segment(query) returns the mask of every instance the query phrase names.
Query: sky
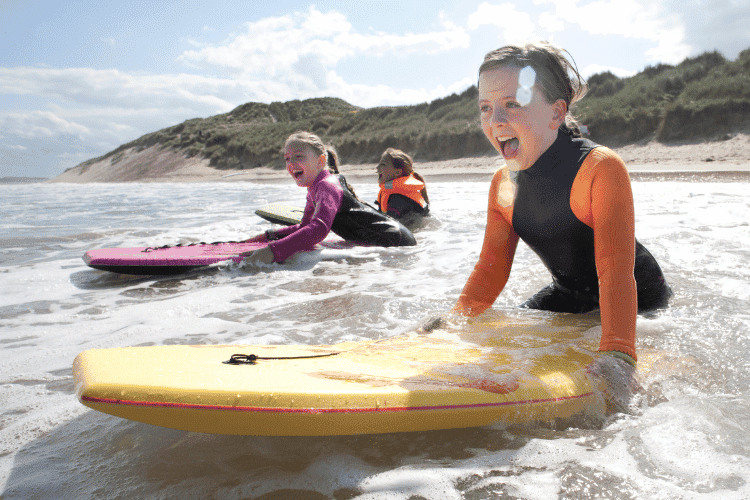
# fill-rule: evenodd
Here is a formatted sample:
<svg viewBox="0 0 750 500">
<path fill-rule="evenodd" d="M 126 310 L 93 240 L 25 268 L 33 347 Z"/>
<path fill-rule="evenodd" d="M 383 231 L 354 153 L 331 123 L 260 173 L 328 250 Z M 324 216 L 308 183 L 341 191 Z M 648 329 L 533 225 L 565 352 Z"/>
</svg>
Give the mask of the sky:
<svg viewBox="0 0 750 500">
<path fill-rule="evenodd" d="M 166 0 L 110 1 L 0 0 L 0 176 L 54 177 L 85 160 L 100 156 L 145 134 L 195 118 L 203 118 L 227 112 L 246 102 L 269 102 L 334 96 L 361 107 L 419 104 L 462 91 L 476 83 L 478 68 L 486 52 L 507 44 L 546 40 L 569 51 L 584 77 L 608 70 L 623 78 L 660 63 L 673 64 L 714 49 L 732 61 L 750 45 L 750 0 L 421 0 L 417 1 L 359 0 L 306 2 L 279 0 Z"/>
</svg>

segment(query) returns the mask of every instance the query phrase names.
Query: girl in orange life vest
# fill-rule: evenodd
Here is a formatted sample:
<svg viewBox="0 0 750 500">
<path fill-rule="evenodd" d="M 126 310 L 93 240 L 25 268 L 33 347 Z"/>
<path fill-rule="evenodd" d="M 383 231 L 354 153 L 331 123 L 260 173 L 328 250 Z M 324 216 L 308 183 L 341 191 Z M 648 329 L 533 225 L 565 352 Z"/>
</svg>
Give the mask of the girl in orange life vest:
<svg viewBox="0 0 750 500">
<path fill-rule="evenodd" d="M 479 70 L 478 97 L 482 129 L 507 164 L 494 175 L 490 188 L 486 231 L 480 257 L 453 311 L 473 317 L 491 306 L 507 282 L 519 239 L 523 239 L 541 259 L 552 275 L 553 282 L 524 303 L 522 307 L 560 312 L 581 313 L 600 309 L 602 332 L 599 350 L 635 364 L 635 330 L 637 313 L 666 306 L 671 292 L 654 257 L 635 239 L 633 201 L 629 176 L 622 160 L 611 150 L 582 138 L 577 124 L 569 112 L 570 106 L 586 93 L 585 83 L 560 49 L 544 43 L 521 46 L 507 46 L 487 54 Z"/>
<path fill-rule="evenodd" d="M 402 151 L 389 147 L 382 155 L 377 167 L 378 181 L 380 188 L 376 203 L 381 211 L 392 217 L 399 219 L 409 214 L 425 215 L 429 214 L 429 200 L 424 179 L 421 175 L 413 171 L 413 161 L 411 157 Z"/>
</svg>

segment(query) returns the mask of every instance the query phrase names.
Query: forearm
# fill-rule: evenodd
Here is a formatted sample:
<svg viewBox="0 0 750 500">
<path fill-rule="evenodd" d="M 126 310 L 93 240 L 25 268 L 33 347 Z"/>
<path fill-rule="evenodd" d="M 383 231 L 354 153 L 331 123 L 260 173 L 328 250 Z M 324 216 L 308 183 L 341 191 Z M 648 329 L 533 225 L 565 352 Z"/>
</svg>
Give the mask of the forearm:
<svg viewBox="0 0 750 500">
<path fill-rule="evenodd" d="M 487 214 L 487 220 L 481 253 L 479 259 L 466 283 L 453 311 L 468 316 L 476 316 L 492 305 L 507 283 L 519 238 L 515 232 L 510 222 L 512 214 L 508 206 L 504 207 L 499 205 L 499 193 L 503 186 L 505 178 L 501 170 L 494 175 L 489 192 Z"/>
<path fill-rule="evenodd" d="M 341 204 L 343 193 L 333 185 L 321 183 L 317 188 L 306 206 L 305 215 L 301 224 L 284 228 L 278 231 L 275 235 L 285 235 L 280 239 L 270 244 L 269 247 L 274 254 L 274 262 L 282 262 L 298 251 L 310 250 L 324 239 L 328 234 Z"/>
<path fill-rule="evenodd" d="M 604 351 L 619 351 L 637 359 L 635 345 L 636 334 L 637 300 L 636 282 L 633 276 L 632 266 L 612 264 L 609 270 L 600 275 L 600 311 L 602 326 L 602 331 L 599 350 Z M 620 260 L 627 262 L 627 255 Z"/>
<path fill-rule="evenodd" d="M 466 283 L 459 298 L 452 311 L 467 316 L 472 317 L 480 314 L 492 305 L 501 292 L 507 282 L 507 276 L 498 266 L 494 266 L 490 263 L 486 263 L 480 260 L 475 266 L 473 271 Z"/>
<path fill-rule="evenodd" d="M 324 222 L 319 219 L 313 219 L 309 224 L 278 240 L 272 242 L 268 245 L 274 255 L 274 262 L 283 262 L 296 252 L 311 250 L 326 237 L 330 230 L 330 226 L 326 226 Z"/>
<path fill-rule="evenodd" d="M 492 305 L 504 288 L 508 280 L 518 242 L 518 237 L 508 223 L 504 221 L 499 213 L 490 211 L 483 246 L 480 257 L 464 287 L 453 311 L 468 316 L 476 316 Z"/>
</svg>

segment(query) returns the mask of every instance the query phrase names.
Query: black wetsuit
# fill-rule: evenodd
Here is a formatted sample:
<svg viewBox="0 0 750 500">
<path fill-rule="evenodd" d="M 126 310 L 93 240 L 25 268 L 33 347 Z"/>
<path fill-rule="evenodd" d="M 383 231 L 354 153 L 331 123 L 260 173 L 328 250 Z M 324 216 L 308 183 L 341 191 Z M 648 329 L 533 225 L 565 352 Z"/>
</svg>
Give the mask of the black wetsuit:
<svg viewBox="0 0 750 500">
<path fill-rule="evenodd" d="M 516 182 L 518 187 L 514 205 L 512 225 L 517 234 L 540 258 L 552 275 L 553 283 L 536 294 L 523 304 L 524 307 L 562 312 L 585 312 L 599 308 L 599 284 L 594 252 L 594 230 L 578 219 L 571 209 L 571 189 L 582 164 L 591 151 L 600 145 L 586 139 L 572 139 L 561 132 L 557 140 L 535 163 L 532 167 L 518 172 Z M 639 312 L 665 307 L 671 292 L 655 259 L 647 249 L 636 240 L 634 276 L 637 286 Z"/>
<path fill-rule="evenodd" d="M 348 188 L 348 184 L 342 175 L 337 175 L 344 193 L 340 208 L 334 220 L 330 230 L 344 239 L 380 246 L 411 246 L 416 245 L 416 240 L 411 231 L 398 221 L 358 199 Z"/>
</svg>

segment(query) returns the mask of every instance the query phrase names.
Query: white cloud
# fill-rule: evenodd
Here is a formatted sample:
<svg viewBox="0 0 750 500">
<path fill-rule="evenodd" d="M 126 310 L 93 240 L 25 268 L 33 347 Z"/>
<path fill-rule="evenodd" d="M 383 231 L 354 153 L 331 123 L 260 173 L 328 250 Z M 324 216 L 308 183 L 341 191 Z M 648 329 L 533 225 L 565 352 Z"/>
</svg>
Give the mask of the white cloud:
<svg viewBox="0 0 750 500">
<path fill-rule="evenodd" d="M 688 43 L 689 35 L 686 24 L 696 24 L 702 10 L 716 8 L 707 0 L 695 0 L 691 6 L 691 15 L 686 15 L 687 4 L 673 0 L 535 0 L 532 5 L 526 4 L 528 12 L 517 7 L 512 3 L 481 3 L 468 19 L 467 28 L 473 31 L 485 25 L 495 26 L 500 29 L 500 37 L 506 43 L 521 43 L 541 38 L 552 39 L 552 34 L 564 31 L 566 26 L 575 26 L 591 35 L 605 37 L 621 37 L 651 42 L 652 47 L 645 52 L 650 61 L 677 64 L 696 50 Z M 746 23 L 737 23 L 737 34 L 750 33 Z M 738 7 L 723 6 L 721 12 L 738 14 Z M 743 19 L 750 18 L 748 13 Z"/>
<path fill-rule="evenodd" d="M 100 41 L 111 46 L 115 46 L 116 42 L 114 38 L 108 37 L 102 37 L 104 38 L 100 38 Z"/>
<path fill-rule="evenodd" d="M 100 154 L 145 134 L 183 121 L 189 118 L 210 116 L 231 110 L 240 102 L 256 100 L 253 87 L 241 82 L 185 74 L 169 75 L 130 74 L 116 70 L 96 70 L 88 68 L 55 69 L 54 68 L 0 68 L 0 94 L 23 96 L 30 95 L 47 102 L 44 110 L 17 110 L 0 113 L 0 127 L 8 137 L 7 141 L 27 145 L 26 141 L 54 141 L 56 150 L 72 140 L 84 142 L 83 147 Z"/>
<path fill-rule="evenodd" d="M 685 28 L 676 11 L 665 8 L 664 3 L 658 0 L 600 0 L 586 3 L 578 0 L 549 0 L 555 7 L 555 16 L 571 24 L 577 25 L 585 31 L 594 35 L 610 36 L 615 35 L 654 42 L 656 46 L 646 52 L 652 61 L 665 62 L 671 64 L 679 63 L 691 53 L 691 47 L 686 41 Z"/>
<path fill-rule="evenodd" d="M 504 18 L 503 5 L 510 6 L 513 10 L 516 7 L 511 4 L 494 5 L 484 2 L 477 7 L 477 10 L 469 15 L 467 21 L 467 28 L 471 30 L 475 30 L 484 25 L 489 24 L 499 25 L 499 24 Z"/>
<path fill-rule="evenodd" d="M 3 147 L 9 149 L 13 149 L 23 151 L 28 149 L 27 147 L 20 145 L 14 145 L 4 144 Z"/>
<path fill-rule="evenodd" d="M 301 28 L 308 35 L 315 38 L 320 37 L 324 38 L 338 34 L 351 32 L 352 26 L 347 20 L 345 16 L 336 12 L 331 12 L 324 14 L 317 10 L 311 5 L 306 18 L 301 22 Z"/>
<path fill-rule="evenodd" d="M 74 135 L 80 138 L 91 135 L 91 130 L 82 124 L 66 120 L 54 113 L 42 111 L 34 111 L 27 113 L 6 113 L 0 116 L 0 127 L 13 136 L 25 138 L 48 137 L 63 135 Z"/>
<path fill-rule="evenodd" d="M 535 37 L 535 25 L 527 12 L 517 11 L 515 4 L 507 3 L 496 5 L 490 4 L 485 2 L 479 5 L 476 11 L 468 17 L 467 26 L 469 30 L 475 30 L 485 25 L 491 25 L 502 29 L 502 36 L 499 37 L 506 43 L 523 43 Z"/>
<path fill-rule="evenodd" d="M 331 86 L 331 78 L 336 79 L 335 68 L 342 60 L 359 56 L 376 57 L 403 57 L 415 54 L 423 55 L 438 54 L 457 49 L 466 49 L 469 45 L 469 36 L 463 29 L 450 22 L 443 23 L 443 30 L 424 33 L 389 33 L 373 31 L 357 32 L 342 14 L 335 12 L 322 13 L 313 6 L 305 12 L 297 12 L 284 16 L 266 18 L 256 22 L 245 23 L 245 31 L 233 36 L 222 44 L 186 51 L 178 57 L 179 61 L 193 68 L 210 67 L 226 71 L 228 75 L 236 79 L 285 88 L 297 98 L 309 97 Z"/>
<path fill-rule="evenodd" d="M 553 13 L 549 12 L 544 12 L 540 14 L 538 19 L 538 23 L 541 28 L 550 33 L 563 31 L 565 28 L 564 21 L 560 17 Z"/>
<path fill-rule="evenodd" d="M 750 5 L 747 0 L 693 0 L 689 2 L 682 0 L 660 0 L 664 10 L 678 17 L 680 24 L 685 28 L 685 40 L 690 42 L 691 49 L 690 57 L 708 51 L 719 50 L 726 58 L 735 59 L 741 51 L 747 49 L 750 44 Z"/>
<path fill-rule="evenodd" d="M 140 109 L 153 107 L 162 108 L 186 107 L 204 113 L 228 112 L 234 106 L 220 96 L 237 88 L 238 84 L 231 80 L 211 78 L 188 74 L 160 75 L 131 74 L 117 70 L 101 70 L 86 68 L 55 69 L 22 67 L 18 68 L 0 68 L 0 93 L 15 95 L 35 95 L 62 100 L 79 105 L 88 105 Z"/>
<path fill-rule="evenodd" d="M 460 80 L 448 86 L 439 85 L 431 89 L 415 88 L 406 88 L 398 89 L 385 85 L 369 85 L 351 84 L 332 74 L 329 78 L 330 89 L 339 97 L 348 102 L 355 102 L 362 107 L 371 107 L 380 106 L 387 102 L 391 105 L 404 105 L 428 102 L 453 93 L 459 93 L 476 83 L 473 77 Z"/>
</svg>

